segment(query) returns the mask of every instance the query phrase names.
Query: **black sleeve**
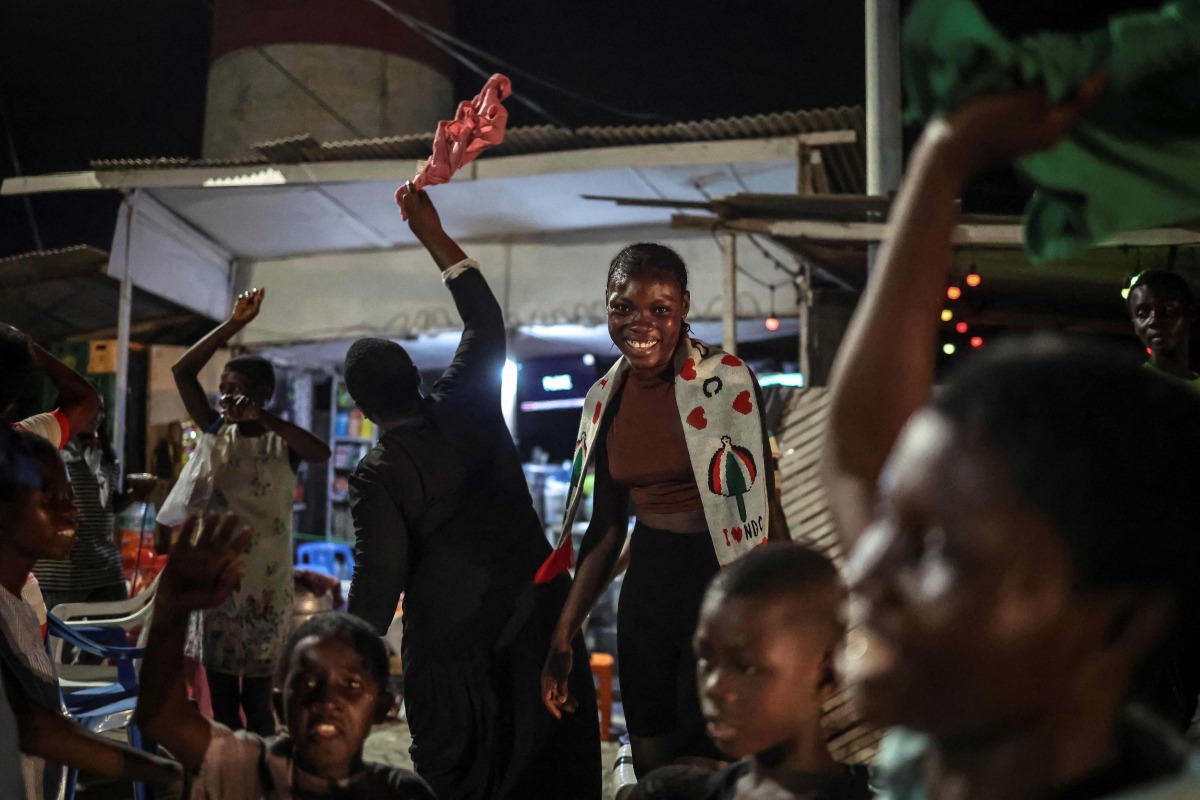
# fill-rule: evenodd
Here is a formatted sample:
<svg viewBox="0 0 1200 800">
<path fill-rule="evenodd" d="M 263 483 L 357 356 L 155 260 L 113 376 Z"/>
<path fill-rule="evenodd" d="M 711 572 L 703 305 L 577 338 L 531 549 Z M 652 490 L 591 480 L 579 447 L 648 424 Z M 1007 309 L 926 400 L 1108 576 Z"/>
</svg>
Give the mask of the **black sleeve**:
<svg viewBox="0 0 1200 800">
<path fill-rule="evenodd" d="M 479 269 L 468 268 L 465 272 L 450 281 L 448 286 L 464 324 L 464 330 L 453 361 L 432 389 L 433 395 L 452 395 L 465 394 L 482 395 L 498 404 L 502 370 L 506 353 L 506 336 L 502 311 L 495 297 Z"/>
<path fill-rule="evenodd" d="M 356 795 L 364 800 L 437 800 L 436 795 L 426 781 L 412 771 L 397 767 L 390 767 L 378 764 L 367 764 L 367 768 L 373 772 L 369 790 L 365 794 Z"/>
<path fill-rule="evenodd" d="M 368 622 L 382 635 L 386 632 L 393 619 L 399 598 L 405 587 L 408 565 L 408 531 L 398 498 L 393 496 L 393 485 L 386 473 L 386 464 L 371 463 L 360 465 L 350 477 L 349 495 L 356 539 L 354 571 L 348 601 L 348 611 Z"/>
</svg>

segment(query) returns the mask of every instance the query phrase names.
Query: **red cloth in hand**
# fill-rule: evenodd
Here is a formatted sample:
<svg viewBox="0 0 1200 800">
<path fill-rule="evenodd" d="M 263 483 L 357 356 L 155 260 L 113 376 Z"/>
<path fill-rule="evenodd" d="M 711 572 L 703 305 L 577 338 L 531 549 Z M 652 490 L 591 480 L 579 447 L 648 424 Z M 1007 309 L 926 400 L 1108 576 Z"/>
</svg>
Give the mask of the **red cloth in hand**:
<svg viewBox="0 0 1200 800">
<path fill-rule="evenodd" d="M 498 72 L 488 79 L 480 93 L 473 100 L 460 102 L 454 119 L 439 122 L 434 139 L 432 156 L 420 168 L 411 182 L 415 190 L 448 182 L 456 171 L 476 158 L 487 148 L 500 144 L 503 140 L 508 114 L 501 102 L 511 95 L 511 80 Z M 408 184 L 399 187 L 396 193 L 396 201 L 405 219 L 401 201 L 408 191 Z"/>
</svg>

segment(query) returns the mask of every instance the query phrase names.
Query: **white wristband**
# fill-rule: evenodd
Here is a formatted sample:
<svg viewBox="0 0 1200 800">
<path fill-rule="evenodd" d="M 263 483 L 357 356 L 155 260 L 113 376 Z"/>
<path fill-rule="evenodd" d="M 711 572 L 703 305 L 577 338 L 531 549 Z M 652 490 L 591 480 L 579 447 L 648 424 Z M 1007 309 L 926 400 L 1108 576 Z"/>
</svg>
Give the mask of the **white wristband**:
<svg viewBox="0 0 1200 800">
<path fill-rule="evenodd" d="M 479 263 L 470 258 L 465 258 L 443 271 L 442 276 L 444 283 L 449 284 L 449 282 L 461 275 L 468 269 L 480 269 Z"/>
</svg>

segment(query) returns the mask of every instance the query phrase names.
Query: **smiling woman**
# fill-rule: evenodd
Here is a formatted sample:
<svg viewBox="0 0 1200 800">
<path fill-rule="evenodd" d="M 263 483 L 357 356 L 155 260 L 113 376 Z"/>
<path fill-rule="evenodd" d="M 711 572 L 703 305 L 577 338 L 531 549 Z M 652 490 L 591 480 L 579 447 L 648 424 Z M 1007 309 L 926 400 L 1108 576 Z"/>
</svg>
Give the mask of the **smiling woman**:
<svg viewBox="0 0 1200 800">
<path fill-rule="evenodd" d="M 686 318 L 690 310 L 686 265 L 675 251 L 660 244 L 640 243 L 624 248 L 610 263 L 605 290 L 609 335 L 623 357 L 588 393 L 576 446 L 569 510 L 560 545 L 538 574 L 541 583 L 566 570 L 572 561 L 571 525 L 588 461 L 595 460 L 595 509 L 581 548 L 576 579 L 554 635 L 543 676 L 543 701 L 556 717 L 575 707 L 565 688 L 571 664 L 570 642 L 597 598 L 624 561 L 630 499 L 638 521 L 628 544 L 629 573 L 624 580 L 618 612 L 619 671 L 626 718 L 632 742 L 635 769 L 639 775 L 682 756 L 720 757 L 706 734 L 696 694 L 691 640 L 706 584 L 719 568 L 766 541 L 767 529 L 786 539 L 786 526 L 771 487 L 772 471 L 764 468 L 765 430 L 756 379 L 742 361 L 691 338 Z"/>
</svg>

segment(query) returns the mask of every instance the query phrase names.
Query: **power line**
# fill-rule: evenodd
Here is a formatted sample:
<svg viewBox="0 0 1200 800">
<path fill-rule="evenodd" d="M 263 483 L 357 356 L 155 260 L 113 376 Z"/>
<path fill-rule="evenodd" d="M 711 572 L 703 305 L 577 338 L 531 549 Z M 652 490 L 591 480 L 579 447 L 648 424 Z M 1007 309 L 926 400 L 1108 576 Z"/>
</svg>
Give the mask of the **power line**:
<svg viewBox="0 0 1200 800">
<path fill-rule="evenodd" d="M 322 98 L 305 82 L 268 54 L 262 46 L 255 46 L 255 51 L 266 61 L 319 107 L 352 133 L 358 139 L 370 138 L 361 131 Z M 200 0 L 209 12 L 215 15 L 213 0 Z"/>
<path fill-rule="evenodd" d="M 352 133 L 357 139 L 365 139 L 370 138 L 361 131 L 312 90 L 304 81 L 289 71 L 273 57 L 262 46 L 256 46 L 255 50 L 258 54 L 322 109 Z"/>
<path fill-rule="evenodd" d="M 775 267 L 789 275 L 788 279 L 772 284 L 752 274 L 744 267 L 739 264 L 736 267 L 737 271 L 755 283 L 774 292 L 776 288 L 792 282 L 798 273 L 793 274 L 787 269 L 754 238 L 753 234 L 747 234 L 748 237 L 761 254 L 774 263 Z M 703 186 L 699 180 L 693 182 L 694 188 L 711 202 L 712 196 Z M 714 241 L 718 241 L 717 231 L 713 229 L 712 234 Z"/>
<path fill-rule="evenodd" d="M 17 144 L 12 133 L 12 129 L 8 127 L 8 115 L 4 109 L 4 103 L 0 100 L 0 121 L 4 126 L 4 138 L 8 140 L 8 157 L 12 160 L 13 172 L 18 178 L 22 176 L 21 167 L 21 161 L 17 157 Z M 33 199 L 28 194 L 20 196 L 25 202 L 25 215 L 29 220 L 29 229 L 33 234 L 33 242 L 39 252 L 46 249 L 42 244 L 42 233 L 38 228 L 37 217 L 33 212 Z"/>
<path fill-rule="evenodd" d="M 393 8 L 381 0 L 366 0 L 409 27 L 436 47 L 441 50 L 476 74 L 486 79 L 490 78 L 492 71 L 486 69 L 461 53 L 437 35 L 449 36 L 443 32 Z M 514 91 L 511 98 L 523 104 L 535 113 L 543 117 L 553 125 L 564 128 L 568 127 L 564 122 L 535 102 Z"/>
<path fill-rule="evenodd" d="M 549 80 L 542 78 L 450 34 L 409 15 L 399 11 L 383 0 L 366 0 L 400 21 L 421 35 L 453 58 L 484 77 L 490 77 L 490 71 L 485 71 L 453 48 L 457 48 L 475 55 L 528 82 L 582 103 L 621 117 L 644 121 L 673 122 L 669 117 L 651 112 L 635 112 L 602 101 L 575 91 Z M 514 97 L 538 113 L 562 127 L 567 127 L 539 106 L 514 93 Z"/>
</svg>

